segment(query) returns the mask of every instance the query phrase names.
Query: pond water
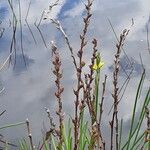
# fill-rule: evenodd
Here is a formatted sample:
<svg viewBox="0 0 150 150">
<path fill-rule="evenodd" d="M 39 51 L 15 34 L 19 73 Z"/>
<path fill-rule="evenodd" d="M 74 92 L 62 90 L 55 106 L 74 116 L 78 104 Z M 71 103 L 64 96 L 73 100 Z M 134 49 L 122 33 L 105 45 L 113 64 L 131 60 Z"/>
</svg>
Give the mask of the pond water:
<svg viewBox="0 0 150 150">
<path fill-rule="evenodd" d="M 60 0 L 57 6 L 54 6 L 51 11 L 50 7 L 55 1 L 53 0 L 49 1 L 45 0 L 7 0 L 0 0 L 0 65 L 3 64 L 11 52 L 11 61 L 8 60 L 4 67 L 0 71 L 0 90 L 4 90 L 0 94 L 0 111 L 7 110 L 1 117 L 0 126 L 7 124 L 21 122 L 29 118 L 36 143 L 41 135 L 41 129 L 47 128 L 47 115 L 45 111 L 45 107 L 50 108 L 52 114 L 55 118 L 56 104 L 56 100 L 54 95 L 55 89 L 54 76 L 51 71 L 53 67 L 52 62 L 51 46 L 50 42 L 53 41 L 56 43 L 59 50 L 62 61 L 63 75 L 63 79 L 62 83 L 65 89 L 63 95 L 63 100 L 64 102 L 63 109 L 67 118 L 70 113 L 73 114 L 73 107 L 75 98 L 73 94 L 72 90 L 76 84 L 76 74 L 72 62 L 69 51 L 62 34 L 57 30 L 55 25 L 51 22 L 50 18 L 59 20 L 69 38 L 71 44 L 76 53 L 79 48 L 80 41 L 79 36 L 83 27 L 83 23 L 82 18 L 85 14 L 84 7 L 84 1 L 86 4 L 86 0 L 81 1 L 77 0 Z M 143 92 L 149 87 L 150 61 L 150 50 L 148 49 L 147 36 L 150 19 L 150 0 L 128 0 L 124 1 L 116 0 L 95 0 L 93 6 L 91 23 L 89 27 L 89 31 L 87 37 L 88 44 L 85 50 L 84 60 L 87 64 L 84 71 L 88 71 L 88 66 L 92 52 L 92 39 L 95 38 L 98 40 L 98 47 L 105 65 L 102 70 L 101 78 L 104 79 L 104 74 L 108 74 L 108 83 L 111 83 L 114 55 L 116 47 L 115 46 L 117 41 L 112 29 L 114 29 L 117 36 L 125 29 L 130 29 L 129 35 L 127 37 L 124 47 L 124 52 L 122 52 L 121 63 L 122 69 L 120 75 L 120 86 L 127 77 L 125 72 L 129 73 L 131 69 L 128 65 L 130 61 L 134 62 L 134 68 L 132 77 L 124 97 L 120 105 L 120 117 L 124 117 L 126 122 L 125 128 L 129 127 L 130 110 L 132 108 L 136 91 L 137 81 L 139 81 L 142 71 L 141 58 L 146 70 L 147 74 Z M 26 126 L 21 126 L 0 131 L 5 137 L 14 141 L 18 138 L 27 136 L 26 130 Z M 112 86 L 107 86 L 105 104 L 108 108 L 104 114 L 104 124 L 110 119 L 108 116 L 108 111 L 111 106 L 112 98 L 111 99 Z"/>
</svg>

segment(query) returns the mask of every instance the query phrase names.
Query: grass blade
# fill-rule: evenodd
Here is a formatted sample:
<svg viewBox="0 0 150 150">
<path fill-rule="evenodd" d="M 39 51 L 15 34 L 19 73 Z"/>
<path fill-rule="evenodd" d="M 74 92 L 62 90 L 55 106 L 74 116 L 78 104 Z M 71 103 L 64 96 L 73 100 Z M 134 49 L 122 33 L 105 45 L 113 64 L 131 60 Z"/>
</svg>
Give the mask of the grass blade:
<svg viewBox="0 0 150 150">
<path fill-rule="evenodd" d="M 143 80 L 144 82 L 145 76 L 145 71 L 144 69 L 140 80 L 136 94 L 135 102 L 134 105 L 133 112 L 132 116 L 130 129 L 129 133 L 127 146 L 127 150 L 129 150 L 130 144 L 132 137 L 133 129 L 135 118 L 135 116 L 137 105 L 139 94 L 140 90 L 141 91 Z"/>
</svg>

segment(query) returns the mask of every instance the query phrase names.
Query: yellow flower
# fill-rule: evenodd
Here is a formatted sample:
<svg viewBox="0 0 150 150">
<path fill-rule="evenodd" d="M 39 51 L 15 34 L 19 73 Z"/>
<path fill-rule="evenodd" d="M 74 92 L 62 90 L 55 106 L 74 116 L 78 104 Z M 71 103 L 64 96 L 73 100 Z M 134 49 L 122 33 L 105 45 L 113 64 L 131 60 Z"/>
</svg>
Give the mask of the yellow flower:
<svg viewBox="0 0 150 150">
<path fill-rule="evenodd" d="M 97 70 L 102 68 L 104 64 L 105 63 L 101 61 L 101 62 L 98 63 L 100 64 L 95 63 L 92 68 L 94 69 L 92 70 Z"/>
</svg>

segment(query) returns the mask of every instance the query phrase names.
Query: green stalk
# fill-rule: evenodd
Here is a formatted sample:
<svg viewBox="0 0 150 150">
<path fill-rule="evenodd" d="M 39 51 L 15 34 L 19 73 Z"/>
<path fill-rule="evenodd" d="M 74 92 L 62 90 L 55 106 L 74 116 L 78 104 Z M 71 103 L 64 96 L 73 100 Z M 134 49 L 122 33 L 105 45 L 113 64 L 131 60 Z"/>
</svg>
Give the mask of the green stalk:
<svg viewBox="0 0 150 150">
<path fill-rule="evenodd" d="M 150 87 L 148 91 L 145 99 L 143 105 L 140 115 L 138 124 L 136 125 L 139 126 L 135 129 L 137 129 L 137 131 L 133 144 L 134 144 L 138 136 L 140 129 L 141 126 L 145 115 L 145 107 L 149 104 L 150 100 Z"/>
<path fill-rule="evenodd" d="M 68 144 L 66 132 L 65 125 L 63 123 L 62 130 L 62 135 L 63 133 L 62 137 L 63 135 L 63 139 L 65 146 L 66 150 L 68 150 Z M 61 145 L 61 147 L 62 147 L 62 146 Z"/>
<path fill-rule="evenodd" d="M 57 150 L 56 144 L 53 136 L 52 135 L 52 139 L 53 149 L 56 150 Z"/>
<path fill-rule="evenodd" d="M 71 150 L 72 148 L 72 139 L 71 135 L 72 129 L 70 123 L 70 118 L 68 121 L 68 140 L 67 138 L 68 142 L 68 145 L 67 146 L 68 150 Z"/>
<path fill-rule="evenodd" d="M 145 78 L 145 70 L 144 70 L 141 77 L 140 82 L 138 86 L 138 87 L 135 100 L 133 111 L 131 123 L 131 125 L 129 133 L 128 142 L 127 146 L 127 150 L 129 150 L 131 138 L 132 138 L 133 129 L 135 117 L 136 109 L 139 95 L 139 93 L 142 87 L 142 84 Z"/>
<path fill-rule="evenodd" d="M 23 145 L 21 141 L 19 141 L 19 146 L 20 144 L 19 149 L 22 150 L 24 149 Z"/>
<path fill-rule="evenodd" d="M 72 150 L 72 142 L 71 131 L 72 131 L 70 126 L 68 136 L 68 150 Z"/>
<path fill-rule="evenodd" d="M 47 141 L 45 141 L 44 148 L 44 150 L 49 150 L 49 145 Z"/>
<path fill-rule="evenodd" d="M 29 148 L 28 149 L 28 144 L 27 144 L 25 139 L 21 140 L 19 142 L 20 148 L 19 146 L 20 150 L 28 150 Z"/>
<path fill-rule="evenodd" d="M 83 127 L 83 131 L 82 135 L 83 133 L 82 144 L 81 150 L 85 150 L 85 147 L 88 142 L 87 139 L 87 130 L 88 122 L 86 122 Z"/>
<path fill-rule="evenodd" d="M 146 97 L 143 104 L 139 119 L 138 118 L 138 122 L 133 132 L 132 131 L 131 139 L 135 134 L 136 132 L 136 135 L 133 143 L 134 145 L 136 141 L 140 130 L 141 126 L 142 125 L 145 114 L 145 106 L 148 106 L 150 102 L 150 87 L 146 95 Z M 128 142 L 129 141 L 127 141 L 122 148 L 123 149 L 127 146 Z"/>
<path fill-rule="evenodd" d="M 98 109 L 99 97 L 99 89 L 100 75 L 100 70 L 99 68 L 96 72 L 95 83 L 95 88 L 96 92 L 95 90 L 96 102 L 95 106 L 96 118 L 97 118 Z"/>
<path fill-rule="evenodd" d="M 130 149 L 130 150 L 134 150 L 132 149 L 144 138 L 145 134 L 144 132 L 143 134 L 141 134 L 135 143 L 134 143 Z"/>
</svg>

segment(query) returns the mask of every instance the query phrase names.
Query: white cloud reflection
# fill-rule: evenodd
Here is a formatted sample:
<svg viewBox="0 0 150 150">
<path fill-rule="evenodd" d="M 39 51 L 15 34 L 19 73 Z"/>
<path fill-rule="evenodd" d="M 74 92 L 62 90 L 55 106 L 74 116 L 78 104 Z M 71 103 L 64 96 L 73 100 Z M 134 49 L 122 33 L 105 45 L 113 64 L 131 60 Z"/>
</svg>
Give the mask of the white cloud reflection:
<svg viewBox="0 0 150 150">
<path fill-rule="evenodd" d="M 35 27 L 34 22 L 41 17 L 42 11 L 48 8 L 49 2 L 46 0 L 36 0 L 32 1 L 28 19 L 38 44 L 35 45 L 26 25 L 24 25 L 24 21 L 29 3 L 29 1 L 21 0 L 23 21 L 23 42 L 25 54 L 29 57 L 34 60 L 34 63 L 30 64 L 28 70 L 24 70 L 20 75 L 16 75 L 11 67 L 0 73 L 0 77 L 1 81 L 5 87 L 5 93 L 1 94 L 1 109 L 6 109 L 7 113 L 3 118 L 2 116 L 0 125 L 24 120 L 28 117 L 31 121 L 33 130 L 36 137 L 40 135 L 40 129 L 42 128 L 43 120 L 47 117 L 44 113 L 44 106 L 49 107 L 53 110 L 55 110 L 54 102 L 54 93 L 53 95 L 54 88 L 53 77 L 50 71 L 51 66 L 50 61 L 50 52 L 45 48 L 39 33 Z M 109 73 L 109 83 L 111 79 L 112 74 L 108 68 L 112 63 L 116 40 L 111 30 L 107 17 L 111 20 L 118 35 L 125 28 L 131 25 L 131 19 L 134 18 L 134 24 L 128 37 L 125 45 L 125 49 L 128 55 L 136 60 L 140 63 L 139 54 L 141 53 L 143 60 L 143 62 L 148 70 L 150 70 L 149 59 L 146 42 L 146 37 L 145 26 L 149 18 L 149 12 L 150 0 L 128 0 L 124 1 L 116 0 L 102 0 L 104 1 L 95 0 L 93 15 L 93 17 L 89 31 L 88 37 L 88 41 L 91 42 L 92 38 L 96 37 L 99 42 L 99 47 L 101 50 L 103 60 L 106 62 L 106 66 L 104 67 L 102 75 Z M 70 54 L 60 33 L 50 24 L 46 21 L 42 21 L 40 28 L 47 44 L 52 40 L 56 40 L 58 44 L 61 53 L 63 64 L 64 81 L 63 82 L 65 87 L 64 100 L 65 102 L 64 107 L 67 115 L 72 110 L 73 100 L 74 102 L 72 91 L 73 86 L 75 83 L 74 79 L 75 77 L 74 71 L 70 62 Z M 70 10 L 63 11 L 65 17 L 60 19 L 66 31 L 70 38 L 72 44 L 77 50 L 79 43 L 79 35 L 82 28 L 82 17 L 84 5 L 81 1 Z M 130 117 L 130 113 L 136 92 L 134 88 L 136 81 L 140 79 L 140 75 L 133 78 L 127 91 L 125 96 L 120 105 L 121 115 L 119 116 L 126 118 L 127 121 Z M 12 35 L 11 29 L 7 26 L 7 30 L 4 35 L 0 40 L 0 44 L 4 43 L 2 51 L 0 46 L 0 63 L 6 57 L 9 52 L 10 38 Z M 66 0 L 62 0 L 60 5 L 53 10 L 52 15 L 53 17 L 57 17 L 65 1 Z M 107 90 L 107 94 L 105 104 L 110 107 L 112 100 L 110 97 L 111 87 L 110 85 Z M 85 59 L 88 63 L 91 50 L 91 45 L 89 45 L 86 50 Z M 14 138 L 14 133 L 17 129 L 14 131 L 10 130 L 6 133 L 9 137 Z M 17 37 L 18 41 L 17 44 L 18 52 L 20 55 L 19 30 L 18 30 Z M 109 112 L 105 112 L 104 120 L 105 124 L 109 118 L 106 114 Z M 2 25 L 12 17 L 8 14 Z M 18 5 L 15 5 L 15 12 L 18 13 Z M 145 89 L 150 85 L 144 84 Z M 19 130 L 20 133 L 23 137 L 24 133 Z M 122 81 L 125 78 L 121 77 Z M 145 81 L 149 83 L 148 79 Z M 4 2 L 3 0 L 0 4 Z"/>
</svg>

